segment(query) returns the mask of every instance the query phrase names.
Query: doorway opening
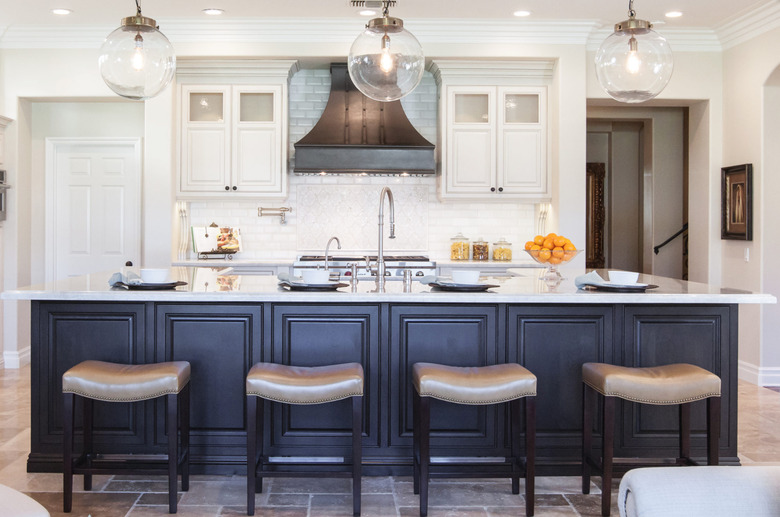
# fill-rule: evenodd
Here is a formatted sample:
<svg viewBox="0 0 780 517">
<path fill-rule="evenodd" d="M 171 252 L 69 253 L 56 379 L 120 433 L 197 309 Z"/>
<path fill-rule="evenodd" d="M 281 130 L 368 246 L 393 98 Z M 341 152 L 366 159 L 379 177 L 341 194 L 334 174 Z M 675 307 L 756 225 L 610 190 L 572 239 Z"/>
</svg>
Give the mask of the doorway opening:
<svg viewBox="0 0 780 517">
<path fill-rule="evenodd" d="M 620 108 L 592 107 L 588 110 L 587 133 L 587 235 L 586 239 L 588 267 L 621 269 L 682 279 L 688 279 L 687 243 L 688 193 L 688 108 Z"/>
</svg>

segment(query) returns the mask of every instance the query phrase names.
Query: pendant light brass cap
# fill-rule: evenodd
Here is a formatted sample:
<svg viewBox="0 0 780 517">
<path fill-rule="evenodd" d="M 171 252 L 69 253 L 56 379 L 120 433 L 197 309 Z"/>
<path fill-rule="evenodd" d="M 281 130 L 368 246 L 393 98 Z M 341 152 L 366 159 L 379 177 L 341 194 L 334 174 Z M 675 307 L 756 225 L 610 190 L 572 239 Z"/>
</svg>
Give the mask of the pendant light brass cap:
<svg viewBox="0 0 780 517">
<path fill-rule="evenodd" d="M 403 31 L 403 19 L 387 16 L 371 19 L 366 26 L 367 29 L 373 32 L 378 32 L 395 33 Z"/>
<path fill-rule="evenodd" d="M 640 30 L 645 30 L 652 29 L 653 25 L 650 21 L 638 19 L 632 17 L 627 20 L 615 24 L 614 28 L 615 32 L 631 31 Z"/>
<path fill-rule="evenodd" d="M 121 26 L 144 26 L 149 27 L 153 29 L 159 29 L 155 20 L 151 18 L 146 17 L 139 15 L 123 18 L 121 22 Z"/>
</svg>

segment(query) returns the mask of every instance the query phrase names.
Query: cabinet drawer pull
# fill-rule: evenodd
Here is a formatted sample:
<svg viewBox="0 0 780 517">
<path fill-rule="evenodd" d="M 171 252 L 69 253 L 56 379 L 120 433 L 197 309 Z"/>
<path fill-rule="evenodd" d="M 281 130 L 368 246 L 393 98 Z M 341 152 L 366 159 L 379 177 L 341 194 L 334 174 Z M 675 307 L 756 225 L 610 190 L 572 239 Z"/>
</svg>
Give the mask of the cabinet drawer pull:
<svg viewBox="0 0 780 517">
<path fill-rule="evenodd" d="M 496 190 L 495 187 L 491 187 L 490 191 L 493 192 L 497 191 Z"/>
</svg>

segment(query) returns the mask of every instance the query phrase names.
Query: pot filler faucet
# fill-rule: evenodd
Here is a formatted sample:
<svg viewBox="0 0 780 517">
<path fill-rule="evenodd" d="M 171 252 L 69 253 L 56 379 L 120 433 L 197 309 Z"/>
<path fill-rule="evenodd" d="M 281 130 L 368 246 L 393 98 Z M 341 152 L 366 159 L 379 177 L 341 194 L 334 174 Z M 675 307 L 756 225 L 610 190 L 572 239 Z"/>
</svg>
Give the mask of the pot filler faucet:
<svg viewBox="0 0 780 517">
<path fill-rule="evenodd" d="M 383 236 L 384 214 L 384 199 L 387 194 L 389 205 L 390 233 L 389 238 L 394 240 L 395 236 L 394 203 L 393 195 L 389 187 L 384 187 L 380 194 L 380 198 L 378 218 L 378 242 L 377 265 L 377 272 L 376 281 L 378 290 L 383 290 L 385 282 L 385 265 L 383 253 Z"/>
</svg>

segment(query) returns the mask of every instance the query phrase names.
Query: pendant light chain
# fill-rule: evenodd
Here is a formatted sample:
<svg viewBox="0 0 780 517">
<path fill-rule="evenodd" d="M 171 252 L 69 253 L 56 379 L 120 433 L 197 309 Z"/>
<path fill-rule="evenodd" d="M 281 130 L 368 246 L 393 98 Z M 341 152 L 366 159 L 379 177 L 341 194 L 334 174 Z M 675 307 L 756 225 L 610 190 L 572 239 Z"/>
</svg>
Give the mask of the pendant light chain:
<svg viewBox="0 0 780 517">
<path fill-rule="evenodd" d="M 135 1 L 137 8 L 137 16 L 140 17 L 142 16 L 141 6 L 140 4 L 140 0 L 135 0 Z M 630 0 L 632 1 L 634 0 Z"/>
<path fill-rule="evenodd" d="M 635 0 L 629 0 L 629 11 L 628 9 L 629 18 L 635 18 L 636 14 L 636 13 L 633 8 L 633 1 Z"/>
</svg>

